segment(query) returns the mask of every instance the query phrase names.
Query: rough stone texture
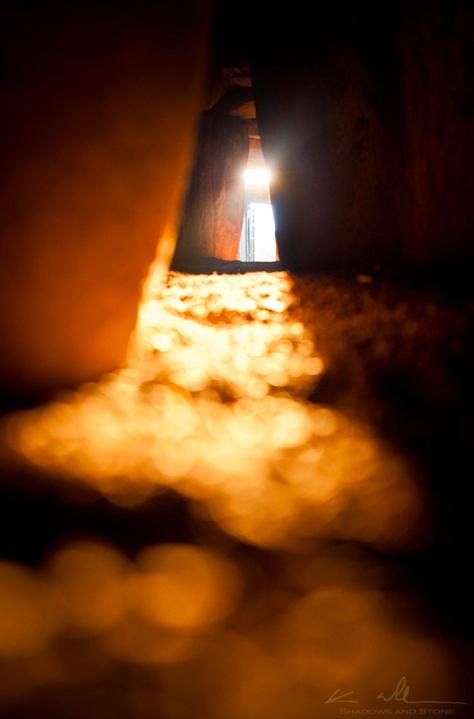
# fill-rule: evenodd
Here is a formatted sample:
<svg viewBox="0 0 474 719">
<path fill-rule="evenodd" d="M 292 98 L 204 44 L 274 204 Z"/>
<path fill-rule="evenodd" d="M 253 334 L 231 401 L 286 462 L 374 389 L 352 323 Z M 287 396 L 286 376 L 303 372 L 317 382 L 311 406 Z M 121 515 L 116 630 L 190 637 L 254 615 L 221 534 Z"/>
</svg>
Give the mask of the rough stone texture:
<svg viewBox="0 0 474 719">
<path fill-rule="evenodd" d="M 474 189 L 473 56 L 474 20 L 472 3 L 461 0 L 452 3 L 430 2 L 347 3 L 343 0 L 318 9 L 317 22 L 309 22 L 309 9 L 297 1 L 290 14 L 272 16 L 272 33 L 264 32 L 269 19 L 265 13 L 255 13 L 249 26 L 253 83 L 263 147 L 268 161 L 278 169 L 279 177 L 272 190 L 280 255 L 286 266 L 301 269 L 348 266 L 358 262 L 429 262 L 473 256 L 472 233 L 474 214 L 472 199 Z"/>
<path fill-rule="evenodd" d="M 410 199 L 404 221 L 404 255 L 417 261 L 443 261 L 467 256 L 474 257 L 473 229 L 474 225 L 474 71 L 474 4 L 463 0 L 447 3 L 443 2 L 407 4 L 401 38 L 402 80 L 405 132 L 406 186 Z"/>
<path fill-rule="evenodd" d="M 0 194 L 1 260 L 0 290 L 2 354 L 0 362 L 0 383 L 3 389 L 25 392 L 43 390 L 89 379 L 120 364 L 134 325 L 142 283 L 164 231 L 176 221 L 193 142 L 207 54 L 209 4 L 184 0 L 153 5 L 143 0 L 131 8 L 123 4 L 75 3 L 1 8 L 2 79 L 2 117 L 1 121 L 2 183 Z"/>
<path fill-rule="evenodd" d="M 245 196 L 244 185 L 242 181 L 242 170 L 245 166 L 249 149 L 247 124 L 241 119 L 227 114 L 228 108 L 227 97 L 223 109 L 220 104 L 214 109 L 203 113 L 198 142 L 198 148 L 191 180 L 182 215 L 182 221 L 174 263 L 174 267 L 185 267 L 197 257 L 213 257 L 225 260 L 233 260 L 237 258 L 242 226 Z"/>
</svg>

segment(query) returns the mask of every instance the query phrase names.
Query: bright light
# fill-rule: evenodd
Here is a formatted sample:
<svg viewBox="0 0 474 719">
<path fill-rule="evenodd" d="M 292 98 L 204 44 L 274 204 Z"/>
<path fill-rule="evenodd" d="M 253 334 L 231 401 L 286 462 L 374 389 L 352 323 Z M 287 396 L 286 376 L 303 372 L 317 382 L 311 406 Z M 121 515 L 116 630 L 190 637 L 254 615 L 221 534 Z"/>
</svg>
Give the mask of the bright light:
<svg viewBox="0 0 474 719">
<path fill-rule="evenodd" d="M 272 179 L 271 172 L 264 167 L 247 167 L 244 172 L 244 180 L 246 185 L 259 188 L 267 188 L 270 184 Z"/>
<path fill-rule="evenodd" d="M 254 203 L 250 203 L 247 210 L 250 226 L 249 231 L 253 239 L 253 261 L 269 262 L 276 261 L 276 251 L 275 228 L 272 207 L 269 202 L 258 202 Z"/>
</svg>

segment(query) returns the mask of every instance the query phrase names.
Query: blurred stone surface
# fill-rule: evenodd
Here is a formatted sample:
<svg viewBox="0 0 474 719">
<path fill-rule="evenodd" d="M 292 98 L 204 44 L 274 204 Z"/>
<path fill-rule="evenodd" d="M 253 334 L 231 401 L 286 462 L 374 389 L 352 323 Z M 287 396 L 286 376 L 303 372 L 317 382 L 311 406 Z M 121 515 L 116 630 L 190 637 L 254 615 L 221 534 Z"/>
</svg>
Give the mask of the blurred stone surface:
<svg viewBox="0 0 474 719">
<path fill-rule="evenodd" d="M 438 277 L 416 271 L 410 276 L 336 273 L 304 277 L 287 274 L 195 275 L 171 273 L 167 281 L 150 282 L 127 368 L 35 409 L 6 416 L 0 426 L 0 716 L 5 719 L 102 719 L 110 716 L 129 719 L 334 719 L 353 707 L 359 716 L 398 715 L 472 717 L 473 592 L 466 560 L 472 537 L 470 490 L 474 420 L 472 409 L 474 304 L 469 274 Z M 356 705 L 329 701 L 348 692 Z M 408 694 L 394 693 L 403 676 Z M 406 707 L 398 697 L 421 703 Z"/>
<path fill-rule="evenodd" d="M 0 274 L 1 339 L 0 386 L 13 393 L 44 392 L 61 385 L 76 384 L 120 365 L 135 321 L 143 282 L 159 242 L 171 243 L 192 150 L 208 51 L 209 3 L 182 0 L 155 4 L 144 1 L 134 5 L 85 3 L 3 6 L 1 11 L 2 77 L 2 115 L 0 133 L 2 160 L 2 184 L 0 194 L 1 267 Z M 172 238 L 162 239 L 168 227 Z"/>
</svg>

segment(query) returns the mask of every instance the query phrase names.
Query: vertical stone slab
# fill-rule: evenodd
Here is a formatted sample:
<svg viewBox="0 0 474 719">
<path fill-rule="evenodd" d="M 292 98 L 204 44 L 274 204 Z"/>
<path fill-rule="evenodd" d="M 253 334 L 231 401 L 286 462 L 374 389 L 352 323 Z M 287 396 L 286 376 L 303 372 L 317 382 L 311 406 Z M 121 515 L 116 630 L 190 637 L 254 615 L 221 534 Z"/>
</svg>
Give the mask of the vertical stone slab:
<svg viewBox="0 0 474 719">
<path fill-rule="evenodd" d="M 405 255 L 413 262 L 422 263 L 433 262 L 437 263 L 474 257 L 474 4 L 468 0 L 454 0 L 448 3 L 438 0 L 425 2 L 405 3 L 401 38 L 402 82 L 404 114 L 406 173 L 406 187 L 410 198 L 402 234 Z"/>
<path fill-rule="evenodd" d="M 290 268 L 304 270 L 327 269 L 396 256 L 398 249 L 398 198 L 393 188 L 399 188 L 401 167 L 396 144 L 399 132 L 398 109 L 394 101 L 397 25 L 385 4 L 382 11 L 369 2 L 356 5 L 341 1 L 321 6 L 311 16 L 308 7 L 297 1 L 288 15 L 278 14 L 274 19 L 259 14 L 251 38 L 251 62 L 258 120 L 266 162 L 276 170 L 271 191 L 281 260 Z"/>
<path fill-rule="evenodd" d="M 175 262 L 176 266 L 185 268 L 187 262 L 204 257 L 214 257 L 225 260 L 233 260 L 237 259 L 243 219 L 245 192 L 242 174 L 246 165 L 249 148 L 247 122 L 215 109 L 203 113 L 194 168 L 183 211 Z"/>
<path fill-rule="evenodd" d="M 39 392 L 91 379 L 121 363 L 135 320 L 143 282 L 165 228 L 176 223 L 191 157 L 208 51 L 210 4 L 195 0 L 124 3 L 72 2 L 62 3 L 3 4 L 0 23 L 2 54 L 0 144 L 2 158 L 0 196 L 0 333 L 2 348 L 0 359 L 0 384 L 3 391 Z"/>
<path fill-rule="evenodd" d="M 473 228 L 474 224 L 474 7 L 471 0 L 433 0 L 354 3 L 344 0 L 318 6 L 313 13 L 303 2 L 295 0 L 289 13 L 269 12 L 254 13 L 250 27 L 251 63 L 258 119 L 266 161 L 278 170 L 271 190 L 281 260 L 292 269 L 315 270 L 384 263 L 434 264 L 474 258 Z"/>
</svg>

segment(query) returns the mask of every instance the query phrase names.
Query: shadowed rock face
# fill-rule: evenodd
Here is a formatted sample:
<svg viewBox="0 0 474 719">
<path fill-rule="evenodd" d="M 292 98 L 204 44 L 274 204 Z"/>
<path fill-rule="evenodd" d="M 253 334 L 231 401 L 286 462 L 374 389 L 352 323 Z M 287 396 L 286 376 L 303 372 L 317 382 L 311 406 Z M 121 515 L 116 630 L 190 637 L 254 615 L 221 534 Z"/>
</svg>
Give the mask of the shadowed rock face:
<svg viewBox="0 0 474 719">
<path fill-rule="evenodd" d="M 2 111 L 0 138 L 2 157 L 2 185 L 0 193 L 1 268 L 0 291 L 2 352 L 0 374 L 3 387 L 17 391 L 41 391 L 86 380 L 116 367 L 121 362 L 134 324 L 143 281 L 166 227 L 175 224 L 191 154 L 208 49 L 209 4 L 187 0 L 177 2 L 124 4 L 72 3 L 1 8 L 3 66 L 1 83 Z"/>
<path fill-rule="evenodd" d="M 303 3 L 297 3 L 289 14 L 254 13 L 249 24 L 252 73 L 260 131 L 266 159 L 280 171 L 272 190 L 280 255 L 285 264 L 296 269 L 318 269 L 370 262 L 436 262 L 473 256 L 472 242 L 474 177 L 473 66 L 474 13 L 471 3 L 458 0 L 452 3 L 430 2 L 349 3 L 342 1 L 320 9 L 314 23 Z"/>
<path fill-rule="evenodd" d="M 215 32 L 212 63 L 208 75 L 208 86 L 201 119 L 193 168 L 183 209 L 173 267 L 188 271 L 203 263 L 208 267 L 210 258 L 234 262 L 237 258 L 241 235 L 245 201 L 245 189 L 242 180 L 242 170 L 246 165 L 249 154 L 250 137 L 255 130 L 255 106 L 249 71 L 244 50 L 235 57 L 226 49 L 219 49 L 219 39 L 227 38 L 220 20 L 215 23 Z"/>
<path fill-rule="evenodd" d="M 400 42 L 402 66 L 402 93 L 406 155 L 406 190 L 409 196 L 408 211 L 404 215 L 404 254 L 410 259 L 427 262 L 474 257 L 473 233 L 474 221 L 474 72 L 474 5 L 463 0 L 450 3 L 424 3 L 406 8 Z"/>
<path fill-rule="evenodd" d="M 182 215 L 182 219 L 174 265 L 187 267 L 196 258 L 213 257 L 225 260 L 236 260 L 242 228 L 245 196 L 245 191 L 241 176 L 246 163 L 249 150 L 249 142 L 247 125 L 242 119 L 232 116 L 219 105 L 202 115 L 197 151 L 192 176 Z"/>
</svg>

